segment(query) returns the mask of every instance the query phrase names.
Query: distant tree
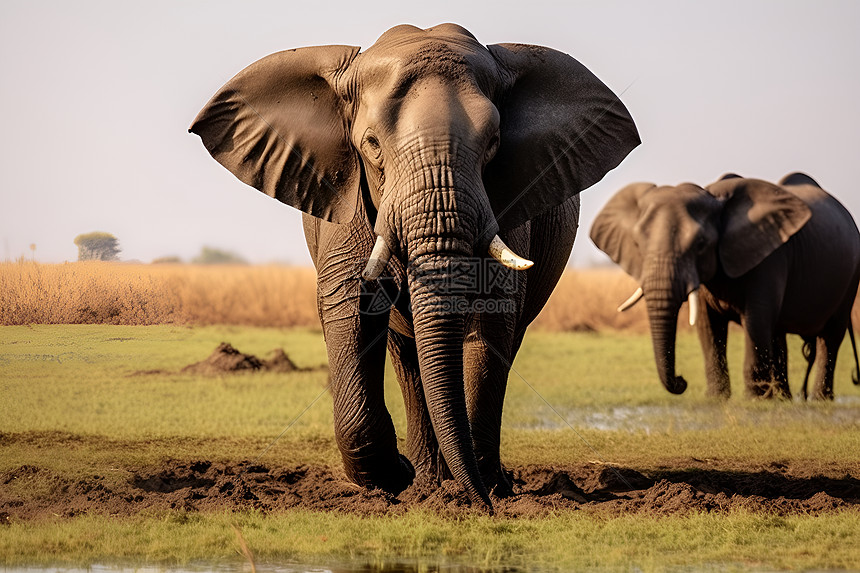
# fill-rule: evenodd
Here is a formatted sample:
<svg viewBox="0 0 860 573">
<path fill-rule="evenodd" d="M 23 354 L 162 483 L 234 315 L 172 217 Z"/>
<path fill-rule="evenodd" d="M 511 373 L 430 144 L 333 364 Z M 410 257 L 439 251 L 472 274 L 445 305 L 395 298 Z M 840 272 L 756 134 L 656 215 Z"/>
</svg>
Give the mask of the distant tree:
<svg viewBox="0 0 860 573">
<path fill-rule="evenodd" d="M 199 264 L 247 264 L 246 260 L 240 256 L 234 253 L 210 247 L 204 246 L 200 254 L 192 260 L 192 263 Z"/>
<path fill-rule="evenodd" d="M 102 261 L 116 261 L 120 252 L 118 240 L 114 235 L 104 232 L 92 232 L 79 235 L 74 239 L 74 244 L 78 246 L 79 251 L 78 258 L 79 261 L 97 260 Z"/>
<path fill-rule="evenodd" d="M 176 256 L 163 256 L 152 260 L 152 264 L 178 264 L 182 263 L 181 257 Z"/>
</svg>

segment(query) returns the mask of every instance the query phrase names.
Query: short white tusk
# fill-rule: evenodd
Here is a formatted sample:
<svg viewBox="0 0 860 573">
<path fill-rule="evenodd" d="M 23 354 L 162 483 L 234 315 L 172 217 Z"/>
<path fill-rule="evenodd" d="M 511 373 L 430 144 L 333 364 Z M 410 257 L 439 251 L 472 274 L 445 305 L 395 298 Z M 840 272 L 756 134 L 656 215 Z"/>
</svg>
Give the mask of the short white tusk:
<svg viewBox="0 0 860 573">
<path fill-rule="evenodd" d="M 378 236 L 365 269 L 362 274 L 363 279 L 369 281 L 376 280 L 382 273 L 392 255 L 391 251 L 383 237 Z"/>
<path fill-rule="evenodd" d="M 639 286 L 634 293 L 623 303 L 617 308 L 617 312 L 623 312 L 629 309 L 633 306 L 640 301 L 643 296 L 643 289 Z"/>
<path fill-rule="evenodd" d="M 503 265 L 514 270 L 525 270 L 531 268 L 534 263 L 527 259 L 521 257 L 509 249 L 498 235 L 494 235 L 488 249 L 490 255 Z"/>
<path fill-rule="evenodd" d="M 697 289 L 690 292 L 688 296 L 689 310 L 689 323 L 691 326 L 695 326 L 697 314 L 698 314 L 698 294 Z"/>
</svg>

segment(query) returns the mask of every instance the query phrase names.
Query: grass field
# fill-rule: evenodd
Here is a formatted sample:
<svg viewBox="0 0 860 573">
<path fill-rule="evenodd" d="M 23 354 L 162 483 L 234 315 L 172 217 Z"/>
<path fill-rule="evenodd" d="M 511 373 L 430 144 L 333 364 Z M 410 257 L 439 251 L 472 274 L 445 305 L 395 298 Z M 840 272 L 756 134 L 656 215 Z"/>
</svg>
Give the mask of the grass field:
<svg viewBox="0 0 860 573">
<path fill-rule="evenodd" d="M 3 499 L 35 504 L 62 484 L 79 485 L 98 476 L 99 487 L 119 492 L 138 471 L 170 460 L 253 461 L 272 467 L 311 465 L 339 468 L 340 462 L 332 433 L 331 400 L 326 390 L 325 347 L 317 330 L 303 328 L 65 325 L 0 327 L 0 487 Z M 480 567 L 537 567 L 565 570 L 586 568 L 662 570 L 672 567 L 703 566 L 744 569 L 850 569 L 860 563 L 860 511 L 853 505 L 808 515 L 743 510 L 652 514 L 561 509 L 533 517 L 448 516 L 421 509 L 374 515 L 295 509 L 286 511 L 153 509 L 130 515 L 87 513 L 18 519 L 10 508 L 0 529 L 0 555 L 5 566 L 109 563 L 164 564 L 241 560 L 240 548 L 233 526 L 239 527 L 258 562 L 339 563 L 389 565 L 404 560 L 425 569 L 450 562 Z M 509 466 L 599 464 L 647 473 L 710 465 L 726 476 L 743 469 L 749 477 L 775 466 L 800 468 L 803 475 L 839 478 L 860 468 L 860 391 L 850 383 L 850 360 L 840 360 L 835 389 L 838 401 L 826 404 L 751 402 L 740 398 L 740 335 L 731 336 L 730 362 L 737 396 L 725 404 L 706 401 L 697 340 L 688 331 L 679 336 L 678 369 L 691 383 L 685 396 L 670 396 L 657 382 L 648 335 L 620 332 L 537 333 L 529 334 L 509 382 L 503 427 L 502 459 Z M 182 366 L 204 359 L 221 340 L 259 356 L 281 346 L 304 371 L 287 374 L 256 373 L 208 377 L 179 373 Z M 403 404 L 390 368 L 386 383 L 387 402 L 400 436 L 406 434 Z M 792 389 L 802 377 L 799 340 L 790 341 Z"/>
</svg>

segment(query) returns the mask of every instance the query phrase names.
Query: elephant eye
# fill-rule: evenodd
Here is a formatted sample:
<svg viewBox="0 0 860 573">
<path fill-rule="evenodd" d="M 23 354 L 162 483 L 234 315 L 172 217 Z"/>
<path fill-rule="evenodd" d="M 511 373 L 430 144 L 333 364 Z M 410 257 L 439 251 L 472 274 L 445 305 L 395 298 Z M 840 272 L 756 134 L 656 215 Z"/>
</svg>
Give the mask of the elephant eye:
<svg viewBox="0 0 860 573">
<path fill-rule="evenodd" d="M 364 135 L 363 140 L 361 145 L 362 149 L 367 156 L 372 159 L 377 160 L 380 158 L 382 150 L 381 149 L 381 145 L 375 134 L 368 128 Z"/>
<path fill-rule="evenodd" d="M 488 144 L 485 154 L 485 158 L 484 160 L 485 164 L 492 160 L 498 150 L 500 143 L 500 138 L 498 132 L 493 135 Z"/>
</svg>

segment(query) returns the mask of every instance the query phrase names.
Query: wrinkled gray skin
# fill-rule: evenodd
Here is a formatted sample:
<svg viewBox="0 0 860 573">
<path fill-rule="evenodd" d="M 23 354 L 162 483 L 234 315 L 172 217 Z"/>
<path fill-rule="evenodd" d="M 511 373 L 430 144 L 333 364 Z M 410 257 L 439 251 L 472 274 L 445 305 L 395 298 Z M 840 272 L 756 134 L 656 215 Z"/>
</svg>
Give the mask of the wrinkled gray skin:
<svg viewBox="0 0 860 573">
<path fill-rule="evenodd" d="M 796 173 L 784 177 L 778 185 L 730 174 L 704 189 L 690 183 L 667 188 L 645 183 L 633 184 L 619 191 L 600 212 L 591 229 L 591 239 L 642 286 L 649 316 L 655 357 L 660 380 L 669 391 L 680 395 L 687 387 L 685 379 L 675 374 L 674 350 L 678 311 L 688 294 L 698 289 L 700 301 L 696 324 L 705 360 L 708 395 L 723 397 L 731 395 L 726 359 L 727 324 L 731 321 L 742 324 L 746 338 L 744 373 L 747 394 L 756 397 L 791 397 L 787 376 L 786 332 L 800 334 L 813 350 L 810 360 L 815 361 L 815 343 L 820 356 L 812 396 L 817 399 L 833 399 L 833 372 L 838 350 L 849 324 L 850 314 L 860 278 L 860 233 L 847 210 L 807 175 Z"/>
<path fill-rule="evenodd" d="M 416 479 L 431 485 L 451 475 L 465 488 L 474 504 L 492 512 L 488 490 L 506 486 L 499 459 L 500 422 L 507 375 L 526 328 L 547 301 L 568 259 L 577 229 L 580 191 L 598 181 L 639 143 L 635 126 L 620 100 L 584 67 L 569 56 L 543 47 L 519 45 L 482 46 L 462 27 L 446 24 L 425 30 L 403 25 L 387 31 L 368 51 L 346 46 L 311 47 L 274 54 L 248 67 L 225 85 L 201 112 L 189 131 L 199 134 L 210 153 L 241 180 L 304 212 L 305 236 L 318 273 L 318 303 L 328 351 L 336 437 L 348 477 L 357 483 L 398 492 Z M 383 399 L 383 373 L 387 344 L 407 407 L 407 458 L 398 453 L 394 429 Z M 496 232 L 517 254 L 535 261 L 531 270 L 515 273 L 487 257 L 487 246 Z M 379 280 L 362 281 L 362 271 L 378 236 L 394 254 Z M 478 312 L 474 300 L 511 304 L 494 312 Z M 516 288 L 501 288 L 497 277 L 516 280 Z M 466 292 L 452 292 L 451 284 L 473 284 Z M 467 305 L 445 310 L 440 305 L 456 300 Z M 477 259 L 484 271 L 461 262 Z"/>
</svg>

